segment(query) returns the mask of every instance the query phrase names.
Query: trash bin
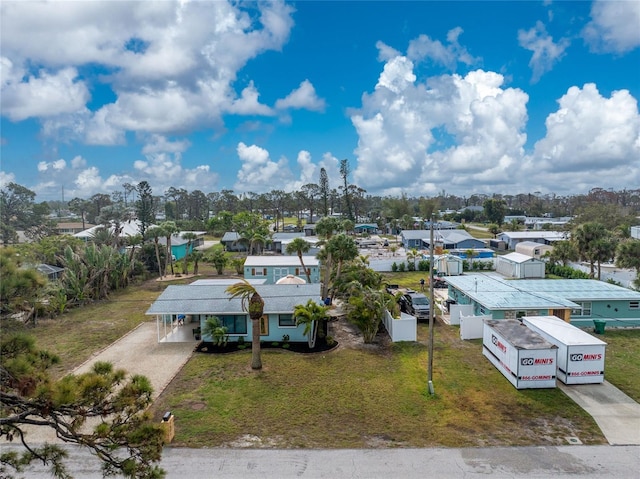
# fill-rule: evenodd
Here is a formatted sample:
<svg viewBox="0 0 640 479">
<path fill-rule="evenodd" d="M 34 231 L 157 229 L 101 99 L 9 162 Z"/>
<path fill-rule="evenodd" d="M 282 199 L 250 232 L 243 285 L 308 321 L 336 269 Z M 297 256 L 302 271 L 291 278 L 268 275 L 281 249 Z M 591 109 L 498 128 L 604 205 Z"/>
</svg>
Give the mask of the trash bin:
<svg viewBox="0 0 640 479">
<path fill-rule="evenodd" d="M 602 320 L 594 320 L 594 332 L 597 334 L 604 334 L 605 332 L 606 321 Z"/>
</svg>

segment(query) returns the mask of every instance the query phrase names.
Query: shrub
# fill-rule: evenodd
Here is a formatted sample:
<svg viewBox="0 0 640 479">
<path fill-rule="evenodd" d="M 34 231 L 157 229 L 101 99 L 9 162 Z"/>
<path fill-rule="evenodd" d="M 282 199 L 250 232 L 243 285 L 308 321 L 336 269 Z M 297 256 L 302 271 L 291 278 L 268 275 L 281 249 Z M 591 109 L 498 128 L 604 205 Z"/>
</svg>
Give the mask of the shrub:
<svg viewBox="0 0 640 479">
<path fill-rule="evenodd" d="M 397 272 L 398 270 L 398 266 L 396 262 L 393 262 L 391 267 L 392 271 L 393 272 Z"/>
<path fill-rule="evenodd" d="M 398 272 L 404 272 L 406 269 L 406 264 L 405 262 L 401 262 L 398 266 Z"/>
<path fill-rule="evenodd" d="M 421 271 L 427 271 L 429 270 L 430 262 L 429 260 L 420 260 L 418 263 L 418 270 Z"/>
</svg>

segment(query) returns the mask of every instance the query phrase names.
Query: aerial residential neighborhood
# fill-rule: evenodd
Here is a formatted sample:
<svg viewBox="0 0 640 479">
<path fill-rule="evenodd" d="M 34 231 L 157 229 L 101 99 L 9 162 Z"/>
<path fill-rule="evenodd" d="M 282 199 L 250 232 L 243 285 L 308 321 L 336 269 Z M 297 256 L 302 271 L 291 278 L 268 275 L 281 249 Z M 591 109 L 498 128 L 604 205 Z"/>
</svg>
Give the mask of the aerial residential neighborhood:
<svg viewBox="0 0 640 479">
<path fill-rule="evenodd" d="M 339 2 L 274 0 L 270 2 L 2 0 L 0 10 L 0 477 L 169 477 L 464 477 L 485 473 L 508 477 L 635 477 L 640 469 L 640 116 L 640 2 L 616 0 L 501 2 Z"/>
</svg>

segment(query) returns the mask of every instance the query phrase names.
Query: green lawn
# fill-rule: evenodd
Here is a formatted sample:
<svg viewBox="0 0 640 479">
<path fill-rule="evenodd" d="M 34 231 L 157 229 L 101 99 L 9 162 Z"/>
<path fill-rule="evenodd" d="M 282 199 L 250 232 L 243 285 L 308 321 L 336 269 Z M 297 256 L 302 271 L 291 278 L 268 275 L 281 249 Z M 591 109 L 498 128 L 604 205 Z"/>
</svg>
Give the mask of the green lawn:
<svg viewBox="0 0 640 479">
<path fill-rule="evenodd" d="M 427 349 L 423 343 L 401 343 L 386 348 L 344 349 L 321 354 L 304 356 L 289 352 L 268 350 L 263 351 L 264 371 L 252 372 L 249 367 L 250 351 L 222 355 L 196 354 L 153 406 L 157 420 L 165 410 L 171 410 L 176 418 L 175 446 L 212 447 L 233 446 L 243 434 L 260 438 L 259 446 L 290 448 L 333 448 L 465 446 L 564 444 L 566 436 L 577 436 L 586 444 L 600 444 L 605 442 L 593 420 L 558 389 L 517 391 L 481 354 L 481 343 L 459 341 L 457 328 L 437 325 L 434 360 L 435 397 L 427 394 L 426 379 Z M 427 326 L 419 325 L 420 340 L 426 342 Z"/>
<path fill-rule="evenodd" d="M 605 379 L 616 386 L 636 401 L 640 402 L 640 352 L 640 329 L 625 330 L 608 328 L 599 338 L 607 342 L 605 364 Z"/>
</svg>

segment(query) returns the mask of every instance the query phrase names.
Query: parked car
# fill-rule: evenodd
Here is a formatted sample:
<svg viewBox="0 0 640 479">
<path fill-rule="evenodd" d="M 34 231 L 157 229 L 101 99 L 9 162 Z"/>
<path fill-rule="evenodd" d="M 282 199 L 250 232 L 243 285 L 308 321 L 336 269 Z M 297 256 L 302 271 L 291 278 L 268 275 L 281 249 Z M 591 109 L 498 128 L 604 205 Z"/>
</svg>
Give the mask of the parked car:
<svg viewBox="0 0 640 479">
<path fill-rule="evenodd" d="M 436 288 L 446 288 L 449 286 L 448 285 L 445 279 L 442 277 L 435 276 L 433 279 L 434 281 L 433 287 Z"/>
<path fill-rule="evenodd" d="M 400 297 L 399 302 L 401 311 L 416 317 L 419 320 L 429 320 L 430 303 L 429 299 L 424 294 L 416 292 L 408 292 Z"/>
</svg>

